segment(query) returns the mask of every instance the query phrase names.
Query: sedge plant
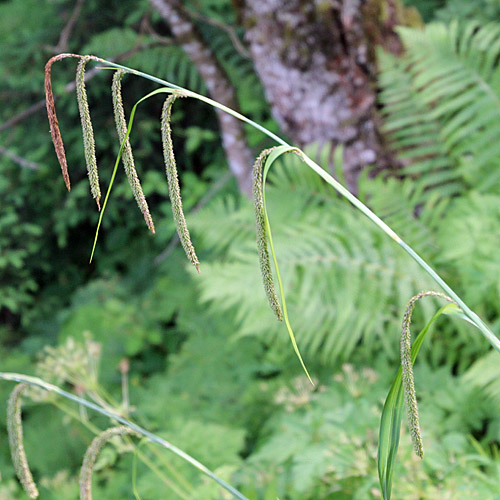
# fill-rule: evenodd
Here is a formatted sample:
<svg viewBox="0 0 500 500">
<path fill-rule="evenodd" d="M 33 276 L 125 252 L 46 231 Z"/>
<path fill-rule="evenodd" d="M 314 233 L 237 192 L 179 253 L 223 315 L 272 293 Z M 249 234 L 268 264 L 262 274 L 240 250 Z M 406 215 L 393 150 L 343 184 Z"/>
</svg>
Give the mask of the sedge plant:
<svg viewBox="0 0 500 500">
<path fill-rule="evenodd" d="M 431 325 L 443 314 L 452 314 L 474 325 L 495 349 L 500 352 L 500 341 L 475 312 L 471 310 L 429 264 L 425 261 L 382 220 L 339 182 L 300 149 L 287 143 L 278 136 L 247 117 L 207 97 L 137 70 L 90 55 L 61 54 L 49 59 L 45 71 L 46 103 L 52 138 L 65 183 L 69 191 L 71 185 L 62 137 L 58 124 L 51 82 L 51 69 L 54 62 L 66 58 L 78 58 L 76 81 L 78 104 L 82 125 L 86 161 L 91 193 L 96 201 L 100 213 L 91 256 L 92 260 L 96 246 L 100 227 L 120 161 L 124 164 L 125 171 L 134 196 L 149 229 L 154 233 L 154 223 L 135 168 L 132 150 L 129 139 L 138 105 L 148 99 L 161 94 L 166 95 L 161 116 L 161 131 L 167 181 L 173 216 L 180 241 L 189 260 L 200 273 L 199 263 L 186 223 L 171 136 L 170 122 L 173 104 L 178 97 L 193 98 L 229 114 L 255 128 L 276 142 L 277 146 L 263 151 L 256 159 L 253 169 L 253 192 L 255 211 L 258 254 L 265 292 L 272 310 L 279 321 L 284 321 L 295 353 L 308 378 L 312 381 L 300 351 L 288 316 L 285 293 L 272 236 L 271 225 L 266 203 L 266 179 L 271 166 L 284 154 L 295 154 L 338 193 L 352 204 L 415 260 L 426 273 L 430 275 L 443 292 L 422 292 L 411 299 L 404 315 L 401 340 L 401 366 L 384 405 L 379 434 L 378 469 L 383 498 L 387 500 L 391 498 L 392 479 L 398 446 L 404 399 L 406 403 L 410 432 L 417 455 L 423 457 L 423 445 L 420 430 L 412 367 L 419 349 Z M 114 114 L 120 147 L 108 189 L 101 207 L 101 195 L 95 152 L 95 140 L 85 88 L 85 67 L 90 60 L 99 63 L 102 68 L 114 71 L 112 90 Z M 247 498 L 191 457 L 171 444 L 104 407 L 76 396 L 42 380 L 17 374 L 0 373 L 0 378 L 38 387 L 74 401 L 108 417 L 122 426 L 113 428 L 95 440 L 90 449 L 98 450 L 110 435 L 132 434 L 140 435 L 174 452 L 216 481 L 236 498 Z M 22 447 L 22 430 L 20 426 L 20 395 L 24 386 L 15 389 L 9 408 L 9 432 L 14 449 L 13 456 L 19 476 L 30 498 L 37 498 L 37 493 Z M 436 296 L 451 302 L 439 310 L 411 344 L 410 325 L 413 308 L 418 300 L 426 296 Z M 132 108 L 128 122 L 125 117 L 121 93 L 121 82 L 124 75 L 132 75 L 150 80 L 160 87 L 140 99 Z M 85 475 L 81 482 L 82 498 L 89 499 L 89 470 L 96 456 L 89 450 L 84 463 Z M 273 265 L 277 280 L 277 288 L 273 276 Z"/>
</svg>

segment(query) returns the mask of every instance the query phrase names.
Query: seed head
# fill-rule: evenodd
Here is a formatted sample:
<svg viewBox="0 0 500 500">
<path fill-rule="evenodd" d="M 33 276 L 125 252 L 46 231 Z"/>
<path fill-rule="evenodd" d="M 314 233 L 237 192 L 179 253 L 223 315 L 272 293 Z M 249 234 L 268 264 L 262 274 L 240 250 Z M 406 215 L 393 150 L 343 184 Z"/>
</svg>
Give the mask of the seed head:
<svg viewBox="0 0 500 500">
<path fill-rule="evenodd" d="M 12 392 L 8 402 L 7 417 L 7 426 L 11 455 L 16 473 L 25 491 L 29 498 L 34 499 L 38 498 L 39 494 L 29 467 L 24 447 L 22 422 L 21 407 L 21 397 L 22 393 L 28 386 L 24 384 L 18 384 Z"/>
<path fill-rule="evenodd" d="M 283 321 L 283 316 L 280 304 L 276 293 L 268 248 L 268 238 L 265 217 L 265 211 L 263 198 L 262 169 L 265 160 L 274 148 L 263 150 L 255 162 L 253 168 L 253 191 L 256 225 L 257 244 L 260 267 L 266 294 L 269 304 L 279 321 Z"/>
<path fill-rule="evenodd" d="M 168 185 L 173 215 L 178 235 L 181 243 L 189 260 L 196 268 L 200 273 L 198 259 L 191 241 L 183 210 L 178 176 L 173 148 L 170 123 L 172 106 L 176 98 L 176 95 L 170 95 L 165 101 L 162 111 L 161 122 L 161 128 L 164 158 Z"/>
<path fill-rule="evenodd" d="M 52 89 L 51 78 L 51 72 L 52 64 L 57 61 L 69 57 L 81 57 L 75 54 L 61 54 L 53 57 L 46 63 L 45 70 L 45 83 L 46 105 L 52 139 L 58 160 L 60 164 L 64 180 L 68 191 L 71 189 L 64 146 L 58 123 L 55 107 L 55 103 Z"/>
<path fill-rule="evenodd" d="M 114 73 L 112 88 L 114 115 L 117 132 L 121 144 L 125 140 L 122 153 L 122 160 L 128 180 L 136 201 L 143 215 L 147 225 L 151 232 L 155 234 L 155 228 L 143 190 L 135 168 L 134 160 L 131 145 L 128 137 L 125 139 L 127 132 L 127 122 L 125 116 L 121 91 L 121 79 L 125 72 L 124 70 L 119 70 Z"/>
<path fill-rule="evenodd" d="M 409 429 L 414 449 L 416 455 L 422 458 L 424 453 L 422 436 L 419 421 L 419 414 L 415 388 L 413 369 L 413 365 L 411 357 L 411 337 L 410 326 L 413 312 L 416 302 L 422 298 L 428 296 L 434 296 L 443 298 L 451 302 L 455 303 L 455 301 L 443 293 L 432 291 L 426 291 L 420 293 L 413 297 L 409 301 L 403 318 L 400 348 L 401 355 L 402 377 L 402 381 L 408 420 Z"/>
<path fill-rule="evenodd" d="M 114 436 L 133 435 L 138 434 L 132 429 L 125 426 L 118 426 L 106 430 L 96 437 L 86 451 L 80 473 L 80 500 L 92 500 L 92 478 L 93 470 L 99 454 L 104 445 Z"/>
<path fill-rule="evenodd" d="M 101 196 L 95 150 L 95 142 L 93 130 L 85 85 L 85 69 L 87 62 L 93 57 L 89 56 L 85 56 L 81 58 L 76 71 L 76 86 L 78 105 L 82 126 L 84 147 L 87 169 L 92 195 L 96 201 L 97 205 L 100 211 L 100 201 Z"/>
</svg>

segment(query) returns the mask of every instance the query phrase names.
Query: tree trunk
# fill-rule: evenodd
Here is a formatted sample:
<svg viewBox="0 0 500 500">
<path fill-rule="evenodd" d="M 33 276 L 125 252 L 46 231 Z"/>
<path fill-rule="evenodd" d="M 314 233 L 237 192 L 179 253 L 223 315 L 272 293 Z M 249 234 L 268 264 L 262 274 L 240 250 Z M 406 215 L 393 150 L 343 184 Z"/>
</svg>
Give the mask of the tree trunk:
<svg viewBox="0 0 500 500">
<path fill-rule="evenodd" d="M 274 117 L 291 140 L 302 147 L 311 143 L 328 144 L 333 148 L 340 143 L 344 145 L 344 174 L 348 185 L 354 192 L 360 171 L 367 165 L 376 164 L 377 168 L 387 168 L 391 161 L 378 130 L 374 81 L 375 71 L 375 45 L 382 42 L 392 52 L 400 51 L 401 47 L 393 28 L 400 20 L 403 10 L 397 0 L 240 0 L 240 12 L 254 63 L 265 90 Z"/>
<path fill-rule="evenodd" d="M 161 16 L 168 24 L 176 39 L 195 65 L 203 78 L 213 99 L 235 110 L 239 109 L 235 90 L 225 72 L 208 46 L 190 17 L 185 13 L 179 0 L 150 0 Z M 223 144 L 231 171 L 236 178 L 240 191 L 251 197 L 252 191 L 252 167 L 254 159 L 253 155 L 247 144 L 242 122 L 225 112 L 215 109 L 220 125 Z"/>
</svg>

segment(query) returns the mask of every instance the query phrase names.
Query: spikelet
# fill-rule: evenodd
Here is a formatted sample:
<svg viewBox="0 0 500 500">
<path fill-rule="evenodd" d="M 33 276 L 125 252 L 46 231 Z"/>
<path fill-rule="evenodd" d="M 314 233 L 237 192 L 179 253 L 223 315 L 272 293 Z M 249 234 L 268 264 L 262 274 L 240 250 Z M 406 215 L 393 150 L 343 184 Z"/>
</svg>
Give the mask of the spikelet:
<svg viewBox="0 0 500 500">
<path fill-rule="evenodd" d="M 274 148 L 263 150 L 255 162 L 253 168 L 253 193 L 256 223 L 257 246 L 261 272 L 265 290 L 270 306 L 279 321 L 283 321 L 283 315 L 276 292 L 274 282 L 270 261 L 265 223 L 265 216 L 263 196 L 262 173 L 262 167 L 266 158 Z"/>
<path fill-rule="evenodd" d="M 34 499 L 38 498 L 39 494 L 29 467 L 24 447 L 23 436 L 21 408 L 21 397 L 22 393 L 28 386 L 24 384 L 18 384 L 12 392 L 8 402 L 7 417 L 7 428 L 12 459 L 18 477 L 25 491 L 29 498 Z"/>
<path fill-rule="evenodd" d="M 96 437 L 86 451 L 80 473 L 80 500 L 92 500 L 92 475 L 95 464 L 99 454 L 104 445 L 114 436 L 132 435 L 136 435 L 137 433 L 129 427 L 123 426 L 118 426 L 106 430 Z"/>
<path fill-rule="evenodd" d="M 407 305 L 403 319 L 400 349 L 401 353 L 402 379 L 405 402 L 407 413 L 409 430 L 416 455 L 422 458 L 424 453 L 422 437 L 419 421 L 419 415 L 415 387 L 413 369 L 413 364 L 411 358 L 411 339 L 410 326 L 413 312 L 416 302 L 422 298 L 428 296 L 433 296 L 440 297 L 455 303 L 455 301 L 443 293 L 431 291 L 422 292 L 411 298 Z"/>
<path fill-rule="evenodd" d="M 85 67 L 87 63 L 93 57 L 87 56 L 83 56 L 79 62 L 76 73 L 76 87 L 78 106 L 82 125 L 84 148 L 88 174 L 92 195 L 96 201 L 99 211 L 100 209 L 100 201 L 101 196 L 95 151 L 95 142 L 88 102 L 84 79 L 85 75 Z"/>
<path fill-rule="evenodd" d="M 68 191 L 71 189 L 66 157 L 62 138 L 58 123 L 55 107 L 55 103 L 52 89 L 51 78 L 51 72 L 52 64 L 57 61 L 69 57 L 74 57 L 78 58 L 79 56 L 75 54 L 61 54 L 53 57 L 46 63 L 45 70 L 45 83 L 46 105 L 50 128 L 51 135 L 57 157 L 61 167 L 63 177 Z"/>
<path fill-rule="evenodd" d="M 200 272 L 198 259 L 191 241 L 182 207 L 182 202 L 175 159 L 173 148 L 170 123 L 172 106 L 176 98 L 176 95 L 170 95 L 165 101 L 162 111 L 161 122 L 161 128 L 164 158 L 170 198 L 174 220 L 179 238 L 189 260 L 196 268 L 198 272 Z"/>
<path fill-rule="evenodd" d="M 122 159 L 128 180 L 136 201 L 143 215 L 147 225 L 151 232 L 155 234 L 155 228 L 143 190 L 135 168 L 131 145 L 127 136 L 122 153 Z M 114 73 L 112 87 L 112 91 L 114 115 L 116 127 L 120 143 L 123 143 L 127 132 L 127 124 L 124 111 L 121 90 L 121 80 L 125 70 L 119 70 Z"/>
</svg>

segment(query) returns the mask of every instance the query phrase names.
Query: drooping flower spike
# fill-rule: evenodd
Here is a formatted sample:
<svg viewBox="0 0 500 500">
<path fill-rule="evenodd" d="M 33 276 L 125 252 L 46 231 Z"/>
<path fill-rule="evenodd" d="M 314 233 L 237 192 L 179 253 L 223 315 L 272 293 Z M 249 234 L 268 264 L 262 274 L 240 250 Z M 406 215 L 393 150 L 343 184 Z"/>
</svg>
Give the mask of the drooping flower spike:
<svg viewBox="0 0 500 500">
<path fill-rule="evenodd" d="M 136 431 L 126 426 L 118 426 L 106 430 L 96 437 L 86 451 L 80 473 L 80 500 L 92 500 L 92 476 L 95 464 L 99 454 L 104 445 L 113 437 L 127 435 L 137 435 Z"/>
<path fill-rule="evenodd" d="M 21 395 L 28 386 L 25 384 L 18 384 L 12 392 L 8 402 L 7 415 L 7 427 L 10 449 L 13 463 L 16 473 L 23 488 L 30 499 L 38 499 L 39 493 L 30 470 L 25 451 L 23 435 L 21 405 Z"/>
<path fill-rule="evenodd" d="M 51 75 L 52 65 L 56 62 L 66 58 L 76 58 L 81 61 L 83 59 L 103 62 L 103 59 L 93 56 L 83 56 L 71 53 L 63 53 L 53 57 L 46 63 L 44 85 L 45 89 L 47 113 L 50 127 L 50 131 L 56 154 L 61 167 L 63 178 L 68 191 L 71 189 L 71 185 L 69 176 L 66 156 L 63 141 L 58 122 L 55 106 L 55 102 L 52 88 Z M 79 85 L 81 92 L 83 82 L 83 90 L 85 93 L 84 84 L 84 66 L 78 68 L 82 72 L 81 77 L 83 81 L 79 83 L 77 76 L 77 94 Z M 80 99 L 79 106 L 80 108 Z M 93 195 L 95 190 L 94 188 Z"/>
<path fill-rule="evenodd" d="M 170 123 L 172 106 L 177 96 L 171 94 L 165 101 L 162 111 L 161 122 L 161 130 L 165 165 L 170 199 L 172 208 L 173 216 L 180 241 L 190 262 L 195 266 L 198 272 L 200 272 L 198 259 L 191 241 L 185 218 L 183 211 L 180 189 L 171 135 L 171 130 Z"/>
<path fill-rule="evenodd" d="M 400 348 L 401 356 L 402 378 L 403 389 L 407 413 L 409 430 L 416 455 L 422 458 L 424 453 L 422 437 L 419 420 L 419 414 L 414 381 L 413 366 L 411 358 L 411 337 L 410 326 L 413 312 L 416 302 L 422 298 L 428 296 L 432 296 L 444 298 L 450 302 L 455 303 L 455 301 L 443 293 L 434 291 L 426 291 L 418 294 L 411 298 L 407 305 L 403 319 Z"/>
<path fill-rule="evenodd" d="M 78 105 L 82 126 L 84 147 L 88 176 L 90 184 L 92 196 L 96 201 L 99 211 L 100 209 L 100 200 L 101 196 L 95 149 L 95 142 L 88 101 L 85 85 L 85 68 L 88 61 L 93 58 L 90 56 L 85 56 L 81 58 L 76 71 L 76 89 Z"/>
<path fill-rule="evenodd" d="M 122 159 L 127 177 L 135 199 L 143 215 L 147 225 L 153 234 L 155 233 L 155 228 L 143 190 L 136 170 L 131 146 L 129 138 L 127 136 L 122 153 Z M 126 71 L 119 70 L 114 73 L 112 88 L 112 92 L 114 115 L 116 127 L 120 143 L 122 143 L 127 135 L 127 122 L 125 116 L 121 91 L 121 80 Z"/>
</svg>

